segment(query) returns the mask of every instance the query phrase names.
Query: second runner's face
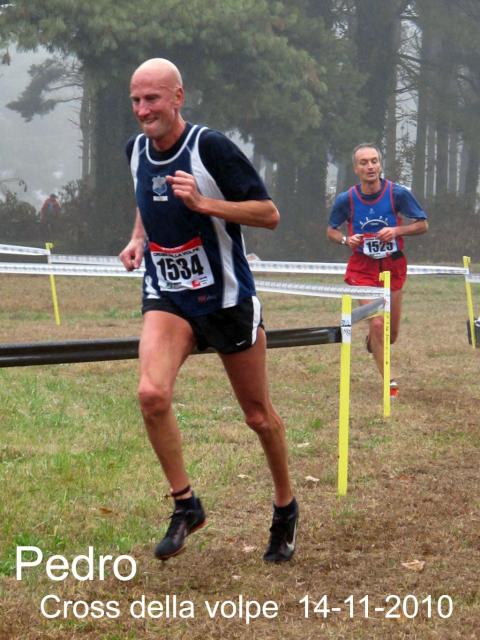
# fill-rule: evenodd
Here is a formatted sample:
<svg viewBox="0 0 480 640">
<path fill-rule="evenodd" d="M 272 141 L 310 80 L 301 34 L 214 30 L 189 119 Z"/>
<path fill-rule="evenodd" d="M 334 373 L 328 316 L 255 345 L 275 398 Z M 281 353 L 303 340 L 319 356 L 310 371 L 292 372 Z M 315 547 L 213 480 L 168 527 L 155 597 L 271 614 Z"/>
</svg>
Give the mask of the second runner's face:
<svg viewBox="0 0 480 640">
<path fill-rule="evenodd" d="M 381 163 L 376 149 L 366 147 L 358 150 L 355 154 L 354 172 L 359 177 L 361 184 L 372 186 L 380 186 Z"/>
<path fill-rule="evenodd" d="M 176 129 L 179 121 L 179 110 L 183 102 L 183 91 L 181 87 L 172 85 L 160 75 L 150 72 L 144 71 L 133 76 L 130 88 L 130 94 L 133 112 L 145 135 L 153 140 L 156 147 L 160 149 L 166 149 L 174 143 L 177 133 Z"/>
</svg>

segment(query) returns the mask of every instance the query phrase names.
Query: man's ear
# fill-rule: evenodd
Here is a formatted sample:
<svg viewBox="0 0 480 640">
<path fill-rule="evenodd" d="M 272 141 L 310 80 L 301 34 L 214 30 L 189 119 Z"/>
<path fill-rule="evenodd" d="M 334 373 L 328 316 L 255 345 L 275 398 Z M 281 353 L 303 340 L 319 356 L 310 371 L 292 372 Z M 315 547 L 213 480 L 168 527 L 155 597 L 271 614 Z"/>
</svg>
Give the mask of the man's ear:
<svg viewBox="0 0 480 640">
<path fill-rule="evenodd" d="M 182 87 L 177 87 L 175 91 L 175 97 L 174 99 L 175 107 L 179 109 L 181 108 L 184 102 L 184 91 Z"/>
</svg>

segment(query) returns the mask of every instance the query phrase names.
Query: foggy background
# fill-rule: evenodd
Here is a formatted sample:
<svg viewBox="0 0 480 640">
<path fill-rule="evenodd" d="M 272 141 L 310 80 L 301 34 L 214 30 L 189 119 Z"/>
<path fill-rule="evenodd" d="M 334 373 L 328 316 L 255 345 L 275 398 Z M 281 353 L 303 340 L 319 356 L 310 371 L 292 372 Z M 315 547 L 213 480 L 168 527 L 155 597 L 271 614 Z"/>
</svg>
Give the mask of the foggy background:
<svg viewBox="0 0 480 640">
<path fill-rule="evenodd" d="M 19 52 L 14 47 L 10 47 L 11 60 L 9 65 L 0 66 L 1 99 L 0 104 L 0 131 L 1 145 L 0 168 L 0 182 L 4 192 L 6 188 L 16 192 L 19 197 L 39 209 L 47 196 L 52 192 L 60 192 L 64 183 L 81 178 L 81 134 L 78 122 L 79 103 L 71 102 L 57 104 L 54 110 L 43 116 L 34 116 L 30 122 L 26 122 L 19 113 L 6 107 L 10 102 L 16 100 L 25 89 L 31 80 L 28 71 L 31 66 L 42 64 L 48 57 L 48 52 L 42 48 L 35 52 Z M 27 186 L 26 192 L 23 186 L 18 184 L 19 179 L 24 180 Z M 65 97 L 73 98 L 72 92 L 62 91 Z"/>
<path fill-rule="evenodd" d="M 117 254 L 128 240 L 133 222 L 134 203 L 131 178 L 124 154 L 125 141 L 138 130 L 129 108 L 128 85 L 131 73 L 146 57 L 165 56 L 178 65 L 184 77 L 186 103 L 183 113 L 186 118 L 224 131 L 244 149 L 264 178 L 283 219 L 276 232 L 244 228 L 248 250 L 265 259 L 346 260 L 347 254 L 325 239 L 329 210 L 336 194 L 352 185 L 351 149 L 363 140 L 377 143 L 384 152 L 385 175 L 410 187 L 429 213 L 430 233 L 406 241 L 407 255 L 418 263 L 460 262 L 463 254 L 479 261 L 480 77 L 480 2 L 476 0 L 310 0 L 269 1 L 254 4 L 248 0 L 199 0 L 180 4 L 174 0 L 143 0 L 133 5 L 125 0 L 75 3 L 64 0 L 21 0 L 0 6 L 0 243 L 40 245 L 53 240 L 58 252 Z M 57 193 L 62 207 L 60 217 L 47 226 L 39 221 L 39 210 L 47 194 Z"/>
</svg>

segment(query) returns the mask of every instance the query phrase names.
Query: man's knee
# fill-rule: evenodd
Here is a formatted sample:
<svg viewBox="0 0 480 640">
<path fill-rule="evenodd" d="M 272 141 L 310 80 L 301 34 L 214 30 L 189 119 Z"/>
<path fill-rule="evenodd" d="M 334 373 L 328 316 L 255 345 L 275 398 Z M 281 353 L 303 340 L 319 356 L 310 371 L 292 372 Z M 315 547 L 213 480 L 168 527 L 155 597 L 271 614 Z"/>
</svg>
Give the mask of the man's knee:
<svg viewBox="0 0 480 640">
<path fill-rule="evenodd" d="M 161 415 L 165 413 L 170 409 L 172 400 L 172 390 L 166 385 L 154 385 L 148 380 L 141 380 L 138 389 L 138 397 L 142 413 L 145 418 L 153 417 Z"/>
<path fill-rule="evenodd" d="M 374 317 L 370 322 L 370 333 L 374 335 L 377 339 L 379 339 L 383 340 L 383 317 L 377 316 L 379 317 Z"/>
<path fill-rule="evenodd" d="M 375 336 L 375 338 L 378 342 L 383 343 L 384 329 L 384 324 L 383 317 L 379 316 L 371 320 L 370 330 L 370 334 Z M 399 327 L 391 325 L 390 330 L 390 343 L 393 344 L 395 343 L 398 337 L 399 333 Z"/>
<path fill-rule="evenodd" d="M 245 415 L 245 421 L 248 426 L 260 436 L 272 435 L 281 431 L 282 427 L 282 424 L 280 419 L 273 410 L 269 410 L 265 407 L 261 407 L 259 406 L 247 411 Z"/>
</svg>

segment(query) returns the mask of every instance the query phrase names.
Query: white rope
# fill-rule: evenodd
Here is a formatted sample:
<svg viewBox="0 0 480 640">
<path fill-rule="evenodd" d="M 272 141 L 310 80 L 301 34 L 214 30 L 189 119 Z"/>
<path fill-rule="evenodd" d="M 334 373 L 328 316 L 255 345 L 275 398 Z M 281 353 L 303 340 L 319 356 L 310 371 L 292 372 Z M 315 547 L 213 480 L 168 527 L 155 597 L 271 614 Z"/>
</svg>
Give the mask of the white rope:
<svg viewBox="0 0 480 640">
<path fill-rule="evenodd" d="M 91 256 L 50 254 L 51 265 L 32 264 L 0 263 L 0 273 L 41 275 L 43 274 L 85 276 L 142 277 L 144 272 L 144 267 L 131 272 L 126 271 L 117 256 Z M 346 294 L 356 299 L 376 298 L 382 296 L 382 288 L 368 287 L 351 287 L 347 285 L 334 286 L 310 284 L 301 284 L 259 280 L 255 282 L 259 291 L 278 292 L 320 297 L 340 297 Z M 253 272 L 275 272 L 302 274 L 309 273 L 342 273 L 346 265 L 342 263 L 318 263 L 251 261 L 250 266 Z M 410 265 L 408 273 L 421 274 L 445 274 L 466 275 L 469 282 L 474 283 L 480 282 L 480 274 L 470 275 L 467 268 L 423 265 Z M 0 251 L 28 255 L 49 255 L 48 250 L 10 245 L 0 245 Z"/>
<path fill-rule="evenodd" d="M 0 254 L 26 255 L 47 255 L 51 252 L 48 249 L 29 247 L 12 245 L 4 244 L 0 244 Z"/>
<path fill-rule="evenodd" d="M 265 261 L 258 259 L 249 260 L 249 266 L 254 273 L 280 273 L 303 274 L 344 274 L 348 263 L 334 263 L 283 261 Z M 51 253 L 51 263 L 111 265 L 119 266 L 121 262 L 118 256 L 79 255 L 57 254 Z M 410 275 L 468 275 L 468 268 L 438 265 L 408 265 L 407 272 Z M 6 253 L 22 255 L 48 255 L 49 251 L 45 249 L 25 247 L 10 245 L 0 245 L 0 253 Z"/>
<path fill-rule="evenodd" d="M 253 261 L 248 263 L 252 272 L 260 272 L 258 273 L 269 272 L 303 274 L 307 273 L 314 274 L 344 274 L 346 267 L 346 263 L 325 263 L 303 262 L 288 262 L 266 261 Z"/>
<path fill-rule="evenodd" d="M 407 274 L 410 275 L 464 275 L 468 274 L 468 269 L 461 267 L 444 266 L 426 265 L 407 265 Z"/>
<path fill-rule="evenodd" d="M 480 283 L 480 274 L 468 274 L 466 278 L 467 282 L 474 283 Z"/>
<path fill-rule="evenodd" d="M 267 261 L 256 260 L 248 262 L 253 273 L 281 273 L 304 274 L 344 274 L 346 269 L 347 263 L 329 263 L 274 261 Z M 116 256 L 71 255 L 59 254 L 51 254 L 51 261 L 55 263 L 100 264 L 108 264 L 117 265 L 121 264 L 120 259 Z M 468 273 L 468 269 L 461 267 L 426 265 L 408 265 L 408 275 L 464 275 Z"/>
<path fill-rule="evenodd" d="M 0 263 L 0 273 L 23 275 L 43 275 L 70 276 L 142 277 L 145 270 L 139 269 L 128 272 L 123 267 L 87 265 L 59 264 Z M 276 292 L 321 297 L 341 297 L 346 294 L 358 299 L 383 297 L 383 289 L 371 287 L 353 287 L 346 285 L 339 286 L 299 284 L 270 281 L 256 281 L 256 286 L 259 291 Z"/>
<path fill-rule="evenodd" d="M 330 285 L 296 284 L 283 282 L 256 280 L 255 285 L 258 290 L 264 292 L 277 292 L 289 294 L 294 294 L 318 297 L 333 297 L 340 298 L 344 295 L 350 295 L 353 299 L 383 298 L 384 294 L 383 288 L 378 287 L 362 287 L 343 285 L 338 286 Z"/>
<path fill-rule="evenodd" d="M 302 262 L 258 261 L 254 260 L 249 262 L 249 266 L 253 272 L 259 272 L 305 274 L 344 274 L 346 269 L 347 263 L 326 263 Z M 461 267 L 426 265 L 408 265 L 407 272 L 410 275 L 464 275 L 468 273 L 468 269 Z"/>
<path fill-rule="evenodd" d="M 112 266 L 105 266 L 103 267 L 91 265 L 46 264 L 18 263 L 4 263 L 0 262 L 0 273 L 14 274 L 43 275 L 72 276 L 99 276 L 122 277 L 142 277 L 144 272 L 142 270 L 138 270 L 127 272 L 123 266 L 116 267 Z"/>
<path fill-rule="evenodd" d="M 51 254 L 51 262 L 54 263 L 92 264 L 121 266 L 121 262 L 118 256 L 105 256 L 83 255 L 73 255 L 55 254 Z"/>
</svg>

